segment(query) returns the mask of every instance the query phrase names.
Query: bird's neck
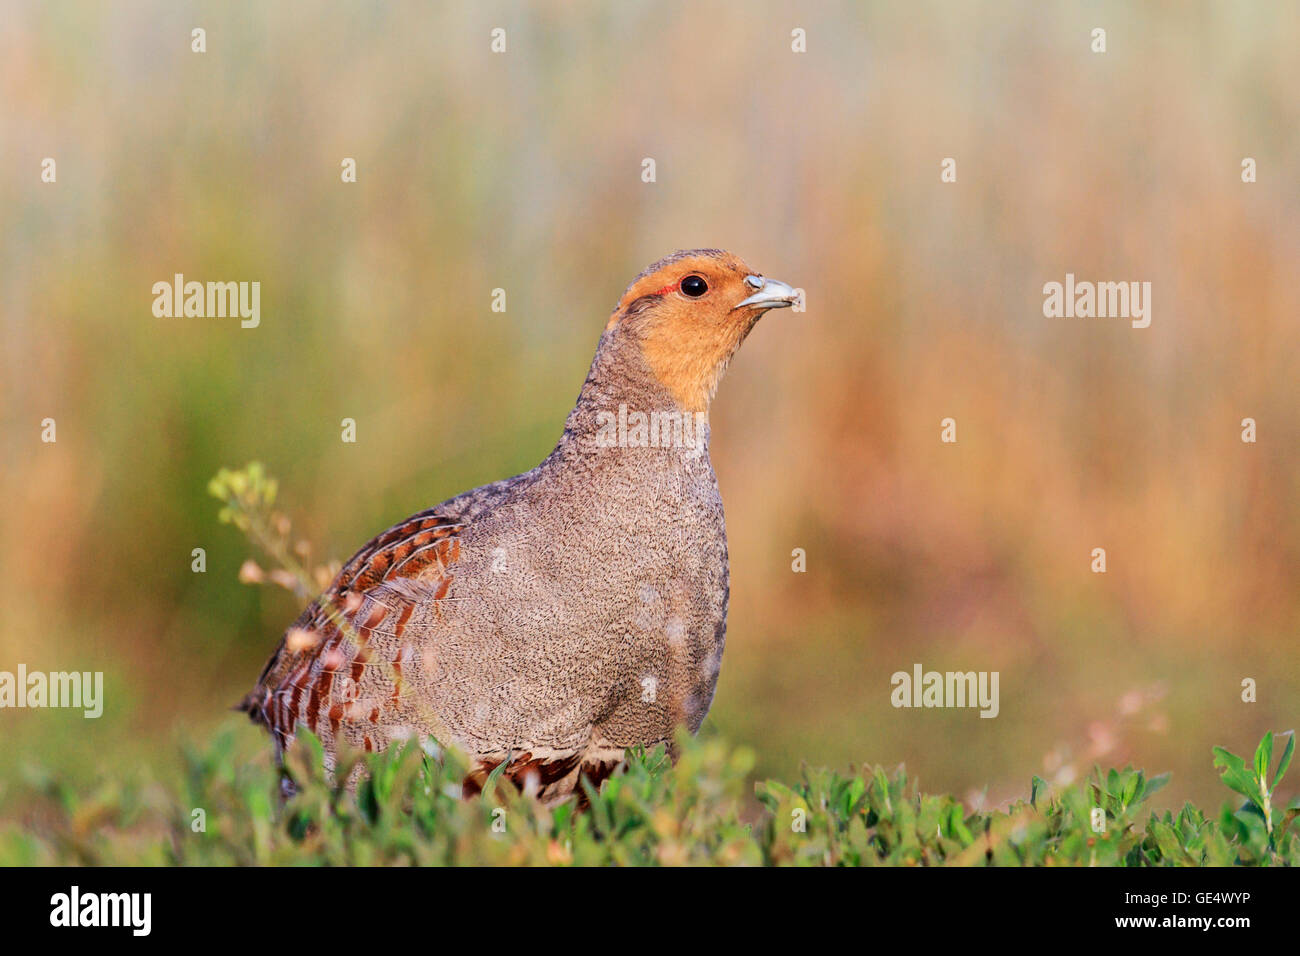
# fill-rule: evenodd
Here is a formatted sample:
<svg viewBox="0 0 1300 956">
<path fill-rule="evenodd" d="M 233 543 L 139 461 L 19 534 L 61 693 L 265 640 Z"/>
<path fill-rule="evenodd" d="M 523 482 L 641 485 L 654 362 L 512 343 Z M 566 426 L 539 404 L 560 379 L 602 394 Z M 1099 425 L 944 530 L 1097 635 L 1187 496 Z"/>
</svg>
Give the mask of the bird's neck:
<svg viewBox="0 0 1300 956">
<path fill-rule="evenodd" d="M 619 336 L 617 330 L 607 330 L 601 339 L 577 402 L 569 415 L 556 454 L 600 455 L 614 450 L 647 448 L 663 458 L 707 461 L 709 432 L 707 408 L 684 408 L 672 391 L 656 378 L 635 340 Z"/>
</svg>

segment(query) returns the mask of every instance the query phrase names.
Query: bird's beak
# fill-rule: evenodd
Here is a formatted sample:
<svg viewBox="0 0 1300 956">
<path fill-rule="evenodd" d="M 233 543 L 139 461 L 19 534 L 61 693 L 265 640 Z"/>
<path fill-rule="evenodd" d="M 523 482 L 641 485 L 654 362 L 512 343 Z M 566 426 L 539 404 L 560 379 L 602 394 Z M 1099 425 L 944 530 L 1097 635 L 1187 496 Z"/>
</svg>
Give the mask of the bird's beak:
<svg viewBox="0 0 1300 956">
<path fill-rule="evenodd" d="M 754 294 L 738 303 L 732 310 L 749 307 L 761 310 L 790 307 L 796 303 L 798 296 L 795 289 L 783 282 L 758 276 L 751 275 L 746 277 L 745 281 L 748 286 L 757 290 Z"/>
</svg>

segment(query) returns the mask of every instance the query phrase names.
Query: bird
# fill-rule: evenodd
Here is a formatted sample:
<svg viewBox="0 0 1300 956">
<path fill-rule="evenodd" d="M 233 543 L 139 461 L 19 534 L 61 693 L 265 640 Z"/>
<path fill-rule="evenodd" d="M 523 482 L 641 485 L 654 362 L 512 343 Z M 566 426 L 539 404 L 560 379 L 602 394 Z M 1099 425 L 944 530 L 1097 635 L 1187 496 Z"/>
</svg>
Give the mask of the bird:
<svg viewBox="0 0 1300 956">
<path fill-rule="evenodd" d="M 493 770 L 546 805 L 583 795 L 583 775 L 596 787 L 620 767 L 631 748 L 664 745 L 675 760 L 678 727 L 696 734 L 713 701 L 724 647 L 730 589 L 726 526 L 718 482 L 708 454 L 710 404 L 732 357 L 764 313 L 798 303 L 799 290 L 754 271 L 735 255 L 717 248 L 677 251 L 646 268 L 627 287 L 606 323 L 585 381 L 554 450 L 533 470 L 461 493 L 396 524 L 362 547 L 285 633 L 240 709 L 271 734 L 286 796 L 294 791 L 283 764 L 285 753 L 302 726 L 318 736 L 332 774 L 340 742 L 370 753 L 411 738 L 459 747 L 472 761 L 461 788 L 466 797 L 479 793 Z"/>
</svg>

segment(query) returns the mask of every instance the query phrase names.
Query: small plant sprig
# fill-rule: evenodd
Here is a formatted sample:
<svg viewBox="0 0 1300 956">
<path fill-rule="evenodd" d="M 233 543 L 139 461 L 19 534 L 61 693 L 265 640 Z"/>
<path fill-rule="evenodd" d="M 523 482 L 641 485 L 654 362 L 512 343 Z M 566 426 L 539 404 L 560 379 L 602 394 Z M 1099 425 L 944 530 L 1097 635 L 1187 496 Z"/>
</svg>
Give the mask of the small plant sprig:
<svg viewBox="0 0 1300 956">
<path fill-rule="evenodd" d="M 1294 730 L 1276 735 L 1286 738 L 1286 744 L 1270 784 L 1270 774 L 1275 736 L 1270 730 L 1260 741 L 1251 764 L 1247 764 L 1245 759 L 1219 746 L 1214 747 L 1214 765 L 1221 770 L 1221 778 L 1227 787 L 1246 798 L 1247 802 L 1235 811 L 1225 806 L 1221 821 L 1223 827 L 1237 829 L 1244 846 L 1257 856 L 1266 853 L 1274 858 L 1281 851 L 1292 823 L 1300 811 L 1300 798 L 1293 799 L 1285 811 L 1274 806 L 1274 794 L 1292 759 L 1295 745 Z"/>
<path fill-rule="evenodd" d="M 220 522 L 232 524 L 258 545 L 277 566 L 267 571 L 251 559 L 245 561 L 238 574 L 242 582 L 250 584 L 272 583 L 292 592 L 305 604 L 314 593 L 325 589 L 338 573 L 340 565 L 334 562 L 309 566 L 313 548 L 307 539 L 293 540 L 291 520 L 284 512 L 274 509 L 279 482 L 267 474 L 263 465 L 255 460 L 242 469 L 233 470 L 221 468 L 208 484 L 209 493 L 224 503 L 219 515 Z"/>
</svg>

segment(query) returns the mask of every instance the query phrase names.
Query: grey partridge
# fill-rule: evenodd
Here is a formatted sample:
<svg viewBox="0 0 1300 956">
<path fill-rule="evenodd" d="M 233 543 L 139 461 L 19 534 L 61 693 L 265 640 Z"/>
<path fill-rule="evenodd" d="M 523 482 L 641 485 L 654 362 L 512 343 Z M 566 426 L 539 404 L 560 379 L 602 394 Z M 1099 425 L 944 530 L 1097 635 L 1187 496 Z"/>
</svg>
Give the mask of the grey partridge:
<svg viewBox="0 0 1300 956">
<path fill-rule="evenodd" d="M 301 725 L 320 736 L 330 768 L 340 737 L 369 752 L 413 736 L 457 745 L 475 760 L 465 791 L 473 793 L 487 774 L 505 761 L 504 776 L 549 804 L 570 796 L 584 774 L 597 785 L 623 761 L 627 748 L 672 742 L 679 725 L 696 732 L 711 704 L 722 661 L 729 593 L 728 555 L 722 502 L 708 452 L 710 402 L 730 359 L 764 311 L 795 304 L 795 289 L 757 274 L 733 254 L 708 249 L 677 252 L 645 269 L 627 288 L 607 323 L 585 382 L 554 451 L 533 470 L 465 492 L 393 526 L 361 549 L 289 629 L 241 708 L 271 731 L 279 759 Z"/>
</svg>

